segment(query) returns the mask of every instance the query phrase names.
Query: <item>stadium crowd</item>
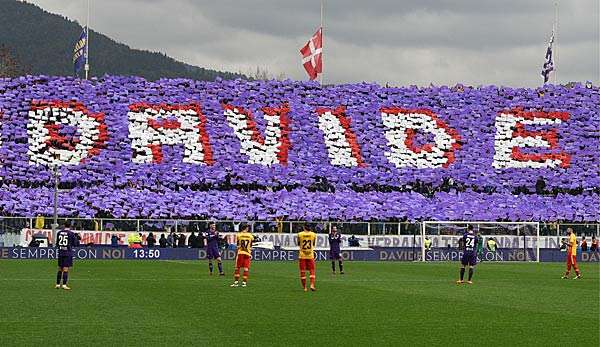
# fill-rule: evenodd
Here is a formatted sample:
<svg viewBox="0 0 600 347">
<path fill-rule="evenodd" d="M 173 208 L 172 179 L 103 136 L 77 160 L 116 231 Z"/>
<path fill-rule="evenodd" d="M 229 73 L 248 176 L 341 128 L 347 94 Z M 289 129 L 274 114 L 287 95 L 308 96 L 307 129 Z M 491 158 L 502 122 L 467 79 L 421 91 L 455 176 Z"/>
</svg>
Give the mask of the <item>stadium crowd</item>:
<svg viewBox="0 0 600 347">
<path fill-rule="evenodd" d="M 88 82 L 59 77 L 32 76 L 0 80 L 1 143 L 0 150 L 0 214 L 7 216 L 51 215 L 54 188 L 53 165 L 59 162 L 59 215 L 71 217 L 122 218 L 160 218 L 264 220 L 375 220 L 398 221 L 437 220 L 538 221 L 599 221 L 600 177 L 599 138 L 600 91 L 595 87 L 581 85 L 540 87 L 536 89 L 487 87 L 413 87 L 391 88 L 363 83 L 323 88 L 313 83 L 285 81 L 232 81 L 198 82 L 170 78 L 151 83 L 139 78 L 110 76 Z M 526 123 L 512 125 L 512 147 L 536 138 L 534 145 L 526 144 L 508 159 L 501 156 L 501 112 L 512 112 Z M 416 129 L 393 128 L 410 124 Z M 436 129 L 427 128 L 433 118 Z"/>
</svg>

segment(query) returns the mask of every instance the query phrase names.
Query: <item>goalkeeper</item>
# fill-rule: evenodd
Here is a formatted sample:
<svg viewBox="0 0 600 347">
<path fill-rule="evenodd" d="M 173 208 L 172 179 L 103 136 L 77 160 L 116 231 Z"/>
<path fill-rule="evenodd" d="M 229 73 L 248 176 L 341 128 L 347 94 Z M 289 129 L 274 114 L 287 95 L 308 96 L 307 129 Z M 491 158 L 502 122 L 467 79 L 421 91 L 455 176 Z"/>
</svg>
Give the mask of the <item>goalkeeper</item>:
<svg viewBox="0 0 600 347">
<path fill-rule="evenodd" d="M 477 254 L 480 259 L 483 255 L 484 246 L 483 243 L 483 238 L 480 233 L 479 231 L 477 234 Z"/>
</svg>

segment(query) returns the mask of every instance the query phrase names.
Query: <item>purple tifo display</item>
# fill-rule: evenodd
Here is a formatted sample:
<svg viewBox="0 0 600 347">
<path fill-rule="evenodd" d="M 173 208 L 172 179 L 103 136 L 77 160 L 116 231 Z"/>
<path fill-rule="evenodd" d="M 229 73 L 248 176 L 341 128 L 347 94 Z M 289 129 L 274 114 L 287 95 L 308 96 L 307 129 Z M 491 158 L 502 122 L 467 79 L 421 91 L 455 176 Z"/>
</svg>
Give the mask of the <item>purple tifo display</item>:
<svg viewBox="0 0 600 347">
<path fill-rule="evenodd" d="M 59 213 L 64 216 L 97 217 L 268 219 L 276 218 L 311 220 L 426 220 L 600 221 L 600 89 L 577 85 L 570 87 L 548 85 L 536 89 L 493 87 L 412 87 L 388 88 L 366 83 L 324 87 L 312 82 L 280 81 L 229 81 L 203 82 L 180 79 L 167 79 L 151 82 L 135 77 L 108 76 L 88 81 L 59 77 L 32 76 L 0 80 L 0 179 L 0 214 L 27 216 L 52 214 L 53 166 L 59 165 L 60 178 Z"/>
</svg>

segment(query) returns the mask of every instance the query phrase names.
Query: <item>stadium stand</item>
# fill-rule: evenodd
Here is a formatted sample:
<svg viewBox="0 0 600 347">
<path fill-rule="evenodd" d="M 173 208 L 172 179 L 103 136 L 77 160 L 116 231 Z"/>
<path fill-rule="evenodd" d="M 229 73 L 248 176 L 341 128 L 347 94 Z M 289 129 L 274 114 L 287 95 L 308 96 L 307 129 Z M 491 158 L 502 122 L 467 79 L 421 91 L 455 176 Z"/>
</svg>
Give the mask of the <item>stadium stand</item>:
<svg viewBox="0 0 600 347">
<path fill-rule="evenodd" d="M 60 165 L 59 215 L 74 217 L 145 218 L 186 218 L 320 220 L 367 220 L 600 221 L 600 89 L 576 84 L 570 87 L 546 85 L 536 89 L 495 87 L 385 87 L 364 83 L 323 87 L 311 82 L 283 81 L 227 81 L 203 82 L 180 79 L 164 79 L 152 83 L 137 77 L 107 76 L 89 81 L 61 77 L 31 76 L 0 80 L 1 164 L 0 215 L 10 216 L 52 215 L 53 165 Z"/>
</svg>

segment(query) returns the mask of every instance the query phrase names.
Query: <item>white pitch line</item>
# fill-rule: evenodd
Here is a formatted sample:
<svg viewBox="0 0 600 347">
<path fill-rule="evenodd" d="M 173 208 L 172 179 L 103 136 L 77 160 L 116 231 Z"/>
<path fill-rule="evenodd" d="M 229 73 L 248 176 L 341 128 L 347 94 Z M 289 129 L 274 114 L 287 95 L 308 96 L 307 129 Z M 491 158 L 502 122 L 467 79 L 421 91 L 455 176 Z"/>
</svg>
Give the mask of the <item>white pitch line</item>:
<svg viewBox="0 0 600 347">
<path fill-rule="evenodd" d="M 317 277 L 317 282 L 338 283 L 385 283 L 389 282 L 404 283 L 450 283 L 455 284 L 455 279 L 396 279 L 392 278 L 383 280 L 373 279 L 337 279 Z M 208 281 L 220 276 L 194 278 L 193 277 L 187 278 L 111 278 L 110 281 Z M 47 281 L 52 280 L 51 276 L 46 278 L 0 278 L 0 281 Z M 513 279 L 495 279 L 491 280 L 482 280 L 476 282 L 478 283 L 512 282 L 513 282 Z M 109 280 L 102 278 L 80 278 L 74 277 L 72 281 L 104 281 Z M 297 278 L 290 275 L 289 277 L 279 276 L 286 279 L 282 281 L 292 280 L 296 280 Z M 560 279 L 548 278 L 549 281 L 565 281 Z M 538 282 L 540 279 L 531 279 L 530 281 Z"/>
<path fill-rule="evenodd" d="M 190 265 L 191 264 L 195 264 L 201 260 L 182 261 L 174 260 L 164 260 L 165 262 L 174 263 Z"/>
<path fill-rule="evenodd" d="M 165 278 L 161 279 L 157 278 L 112 278 L 108 279 L 96 278 L 76 278 L 71 277 L 70 281 L 117 281 L 203 281 L 210 280 L 210 278 Z M 51 280 L 51 276 L 47 278 L 0 278 L 0 281 L 47 281 Z"/>
</svg>

